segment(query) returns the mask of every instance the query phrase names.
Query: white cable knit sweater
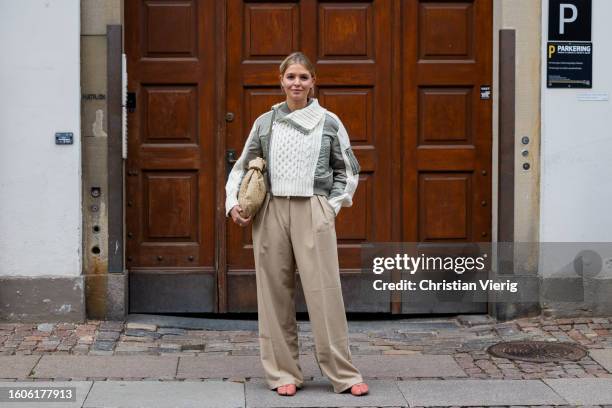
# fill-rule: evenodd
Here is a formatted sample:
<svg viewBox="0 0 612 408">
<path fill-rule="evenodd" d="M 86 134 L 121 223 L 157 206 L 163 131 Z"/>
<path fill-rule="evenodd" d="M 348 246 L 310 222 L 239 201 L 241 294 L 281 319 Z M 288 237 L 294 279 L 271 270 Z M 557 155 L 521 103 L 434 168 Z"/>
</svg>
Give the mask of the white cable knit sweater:
<svg viewBox="0 0 612 408">
<path fill-rule="evenodd" d="M 310 132 L 304 133 L 304 129 L 300 129 L 281 119 L 273 124 L 270 148 L 270 161 L 269 165 L 272 194 L 276 196 L 313 196 L 313 185 L 312 180 L 315 174 L 316 160 L 319 154 L 321 143 L 321 133 L 324 122 L 324 109 L 322 115 L 316 115 L 317 111 L 307 109 L 308 107 L 292 112 L 294 122 L 298 113 L 302 116 L 306 115 L 315 125 Z"/>
</svg>

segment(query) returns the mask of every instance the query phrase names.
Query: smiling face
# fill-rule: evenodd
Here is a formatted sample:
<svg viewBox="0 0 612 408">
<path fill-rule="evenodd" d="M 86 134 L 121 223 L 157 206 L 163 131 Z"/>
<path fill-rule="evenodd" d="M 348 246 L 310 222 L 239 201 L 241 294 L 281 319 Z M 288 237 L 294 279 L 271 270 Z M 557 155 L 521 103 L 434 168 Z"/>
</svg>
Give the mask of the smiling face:
<svg viewBox="0 0 612 408">
<path fill-rule="evenodd" d="M 306 101 L 311 89 L 314 87 L 315 79 L 311 74 L 308 69 L 301 64 L 291 64 L 280 77 L 282 87 L 287 97 L 287 100 L 291 100 L 296 103 L 300 103 Z"/>
</svg>

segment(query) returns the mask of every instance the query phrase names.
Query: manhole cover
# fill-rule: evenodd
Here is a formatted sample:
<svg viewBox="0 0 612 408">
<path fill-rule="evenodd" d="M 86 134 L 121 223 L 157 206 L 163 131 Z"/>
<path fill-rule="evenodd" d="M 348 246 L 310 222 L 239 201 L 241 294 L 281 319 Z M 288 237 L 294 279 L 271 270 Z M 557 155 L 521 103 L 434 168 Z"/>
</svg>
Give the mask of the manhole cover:
<svg viewBox="0 0 612 408">
<path fill-rule="evenodd" d="M 494 356 L 514 360 L 518 360 L 536 362 L 553 362 L 567 360 L 574 361 L 579 360 L 586 356 L 587 351 L 581 347 L 571 343 L 560 343 L 541 341 L 515 341 L 513 342 L 505 342 L 492 345 L 487 349 L 488 353 Z"/>
</svg>

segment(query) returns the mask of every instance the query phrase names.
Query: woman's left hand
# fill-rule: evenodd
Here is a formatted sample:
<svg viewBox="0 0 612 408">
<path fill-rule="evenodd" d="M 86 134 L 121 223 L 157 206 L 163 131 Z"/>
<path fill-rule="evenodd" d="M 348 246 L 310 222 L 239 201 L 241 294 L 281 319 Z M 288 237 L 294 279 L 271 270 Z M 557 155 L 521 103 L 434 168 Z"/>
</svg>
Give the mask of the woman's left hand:
<svg viewBox="0 0 612 408">
<path fill-rule="evenodd" d="M 241 216 L 242 211 L 241 207 L 238 205 L 236 205 L 231 209 L 230 214 L 234 222 L 235 223 L 239 226 L 244 227 L 248 226 L 252 218 L 250 217 L 245 218 Z"/>
</svg>

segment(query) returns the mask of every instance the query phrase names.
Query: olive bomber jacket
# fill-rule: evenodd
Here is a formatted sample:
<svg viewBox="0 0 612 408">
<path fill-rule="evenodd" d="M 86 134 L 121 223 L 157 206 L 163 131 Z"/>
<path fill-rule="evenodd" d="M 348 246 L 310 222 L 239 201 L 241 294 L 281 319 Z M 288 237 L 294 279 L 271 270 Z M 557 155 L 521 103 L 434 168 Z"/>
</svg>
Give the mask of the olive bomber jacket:
<svg viewBox="0 0 612 408">
<path fill-rule="evenodd" d="M 342 207 L 351 207 L 352 198 L 357 186 L 360 167 L 351 147 L 348 133 L 339 118 L 319 105 L 317 99 L 311 98 L 305 108 L 290 111 L 286 102 L 278 103 L 255 120 L 240 157 L 233 166 L 226 184 L 226 215 L 238 203 L 237 196 L 240 184 L 248 168 L 249 161 L 256 157 L 263 157 L 267 164 L 264 174 L 267 191 L 274 194 L 275 189 L 285 191 L 278 186 L 281 175 L 279 169 L 287 167 L 288 163 L 271 162 L 272 157 L 278 161 L 279 155 L 271 151 L 273 131 L 278 136 L 283 129 L 293 130 L 295 135 L 315 138 L 310 141 L 316 150 L 315 154 L 307 156 L 313 162 L 305 164 L 312 170 L 302 180 L 294 180 L 294 184 L 299 184 L 298 192 L 289 195 L 301 196 L 324 195 L 337 215 Z"/>
</svg>

